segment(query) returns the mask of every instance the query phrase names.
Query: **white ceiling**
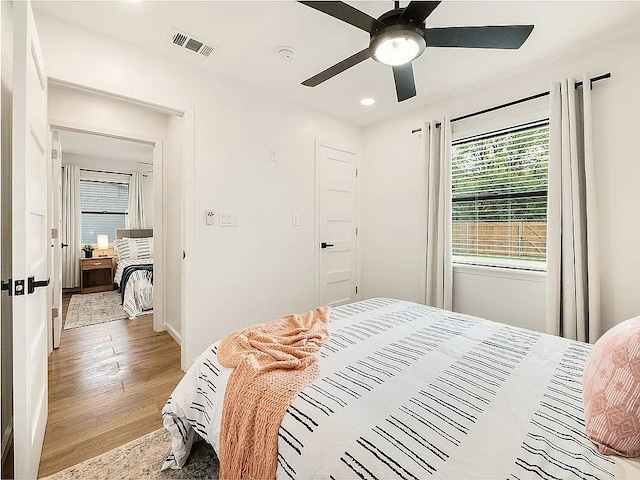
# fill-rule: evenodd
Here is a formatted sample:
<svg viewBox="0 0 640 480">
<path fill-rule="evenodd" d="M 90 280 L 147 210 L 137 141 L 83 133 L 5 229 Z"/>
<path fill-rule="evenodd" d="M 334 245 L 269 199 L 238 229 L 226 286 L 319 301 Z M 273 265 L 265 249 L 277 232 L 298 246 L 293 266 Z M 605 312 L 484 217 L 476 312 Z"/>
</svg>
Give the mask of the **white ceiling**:
<svg viewBox="0 0 640 480">
<path fill-rule="evenodd" d="M 398 115 L 477 84 L 525 70 L 533 65 L 607 39 L 618 32 L 640 27 L 640 1 L 443 1 L 427 20 L 430 27 L 469 25 L 535 24 L 533 32 L 521 49 L 514 51 L 430 48 L 413 63 L 418 96 L 397 104 L 391 68 L 369 59 L 315 88 L 300 86 L 302 81 L 366 47 L 369 39 L 367 33 L 294 1 L 152 1 L 136 2 L 124 1 L 33 1 L 36 16 L 48 15 L 122 41 L 228 78 L 268 94 L 274 94 L 356 124 L 364 126 Z M 177 28 L 219 48 L 208 58 L 170 44 L 169 37 L 172 28 Z M 348 2 L 375 17 L 392 8 L 393 1 Z M 281 61 L 276 54 L 277 46 L 290 45 L 296 50 L 295 60 L 288 62 Z M 362 97 L 374 97 L 376 104 L 366 108 L 358 103 Z"/>
<path fill-rule="evenodd" d="M 115 162 L 122 166 L 122 162 L 130 162 L 132 170 L 141 171 L 153 170 L 153 166 L 143 165 L 137 162 L 149 163 L 153 164 L 153 146 L 148 144 L 92 134 L 72 131 L 60 131 L 60 139 L 63 156 L 68 155 L 75 155 L 80 157 L 105 160 L 105 167 L 110 161 Z"/>
</svg>

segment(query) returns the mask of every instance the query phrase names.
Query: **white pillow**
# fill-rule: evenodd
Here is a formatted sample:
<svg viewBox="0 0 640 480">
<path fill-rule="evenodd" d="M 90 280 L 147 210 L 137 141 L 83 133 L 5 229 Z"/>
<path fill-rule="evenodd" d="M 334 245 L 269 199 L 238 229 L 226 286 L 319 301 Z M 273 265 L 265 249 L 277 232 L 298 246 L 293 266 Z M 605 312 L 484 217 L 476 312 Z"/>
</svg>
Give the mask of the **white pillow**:
<svg viewBox="0 0 640 480">
<path fill-rule="evenodd" d="M 118 262 L 128 259 L 134 259 L 138 258 L 143 259 L 153 257 L 153 237 L 149 237 L 147 238 L 124 238 L 114 241 L 114 254 Z"/>
</svg>

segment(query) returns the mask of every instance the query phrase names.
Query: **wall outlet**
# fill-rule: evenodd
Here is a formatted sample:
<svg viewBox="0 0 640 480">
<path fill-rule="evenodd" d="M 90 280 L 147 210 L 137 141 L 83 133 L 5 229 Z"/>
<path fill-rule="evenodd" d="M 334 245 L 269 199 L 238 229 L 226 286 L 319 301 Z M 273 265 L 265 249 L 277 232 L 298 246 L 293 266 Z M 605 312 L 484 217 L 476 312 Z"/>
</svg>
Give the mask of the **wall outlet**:
<svg viewBox="0 0 640 480">
<path fill-rule="evenodd" d="M 276 150 L 272 147 L 270 147 L 269 150 L 269 160 L 273 162 L 277 162 L 277 154 Z"/>
<path fill-rule="evenodd" d="M 205 217 L 206 219 L 206 225 L 213 226 L 217 224 L 218 219 L 218 215 L 215 210 L 208 210 L 204 213 L 206 213 Z"/>
</svg>

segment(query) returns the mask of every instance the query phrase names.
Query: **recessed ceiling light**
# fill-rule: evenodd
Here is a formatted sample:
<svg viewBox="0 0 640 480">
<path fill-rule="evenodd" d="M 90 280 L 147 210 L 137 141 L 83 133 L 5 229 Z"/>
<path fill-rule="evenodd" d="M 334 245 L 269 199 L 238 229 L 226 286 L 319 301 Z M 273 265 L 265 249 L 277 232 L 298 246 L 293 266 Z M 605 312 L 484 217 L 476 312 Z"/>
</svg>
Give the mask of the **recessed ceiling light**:
<svg viewBox="0 0 640 480">
<path fill-rule="evenodd" d="M 362 105 L 369 106 L 374 104 L 375 102 L 376 101 L 372 98 L 362 98 L 360 102 Z"/>
</svg>

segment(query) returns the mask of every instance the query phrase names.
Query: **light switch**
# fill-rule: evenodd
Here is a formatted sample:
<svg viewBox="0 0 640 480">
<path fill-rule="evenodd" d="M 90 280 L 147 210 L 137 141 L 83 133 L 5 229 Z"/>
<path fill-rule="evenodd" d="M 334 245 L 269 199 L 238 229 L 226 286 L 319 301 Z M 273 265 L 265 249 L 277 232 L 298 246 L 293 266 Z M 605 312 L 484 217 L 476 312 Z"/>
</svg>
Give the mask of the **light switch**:
<svg viewBox="0 0 640 480">
<path fill-rule="evenodd" d="M 269 150 L 269 160 L 273 162 L 277 162 L 277 154 L 276 150 L 272 147 L 270 147 Z"/>
<path fill-rule="evenodd" d="M 299 226 L 300 224 L 300 215 L 297 213 L 293 213 L 292 216 L 292 225 L 295 226 Z"/>
<path fill-rule="evenodd" d="M 230 213 L 226 212 L 224 213 L 220 213 L 219 216 L 219 223 L 221 227 L 237 226 L 238 222 L 237 215 L 236 213 Z"/>
</svg>

